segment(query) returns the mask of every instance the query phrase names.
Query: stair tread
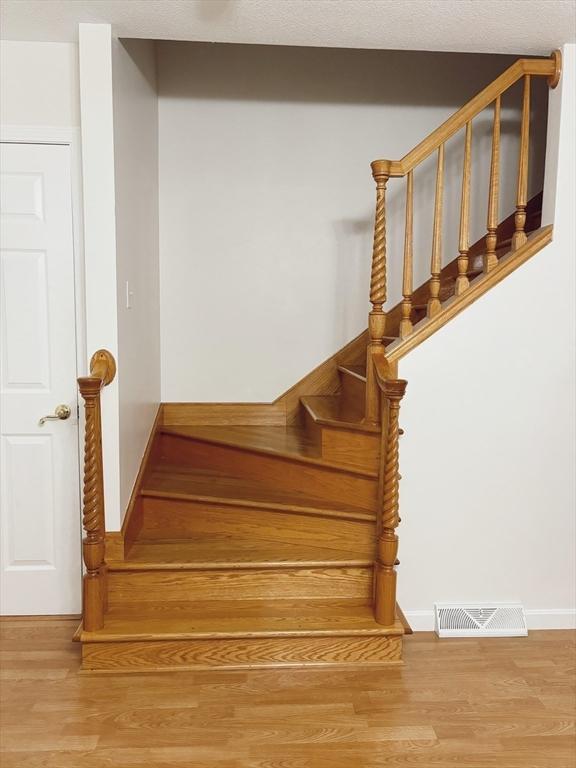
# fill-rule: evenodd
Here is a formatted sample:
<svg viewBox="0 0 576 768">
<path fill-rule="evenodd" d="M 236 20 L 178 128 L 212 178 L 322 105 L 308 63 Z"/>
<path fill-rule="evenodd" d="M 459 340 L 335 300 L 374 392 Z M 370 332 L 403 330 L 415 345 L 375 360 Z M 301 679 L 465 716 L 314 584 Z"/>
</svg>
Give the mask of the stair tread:
<svg viewBox="0 0 576 768">
<path fill-rule="evenodd" d="M 274 509 L 291 510 L 322 514 L 327 513 L 337 516 L 363 520 L 373 520 L 374 514 L 366 510 L 349 504 L 316 498 L 308 494 L 263 485 L 261 481 L 248 478 L 240 478 L 219 472 L 171 465 L 157 465 L 146 475 L 141 492 L 142 495 L 177 499 L 199 499 L 211 503 L 233 504 L 250 507 L 257 506 Z"/>
<path fill-rule="evenodd" d="M 241 637 L 332 635 L 402 635 L 404 630 L 398 618 L 392 627 L 383 627 L 375 622 L 371 605 L 365 599 L 342 599 L 260 600 L 210 600 L 181 603 L 162 602 L 120 603 L 110 608 L 105 616 L 103 628 L 95 632 L 82 632 L 81 639 L 85 641 L 121 641 Z"/>
<path fill-rule="evenodd" d="M 363 422 L 363 402 L 358 404 L 359 408 L 356 414 L 343 399 L 337 395 L 326 396 L 318 395 L 312 396 L 305 396 L 301 398 L 301 402 L 307 409 L 313 419 L 319 423 L 366 432 L 379 432 L 378 426 L 368 425 Z"/>
<path fill-rule="evenodd" d="M 345 373 L 352 375 L 365 382 L 366 380 L 366 364 L 358 365 L 345 364 L 338 366 L 338 370 Z"/>
<path fill-rule="evenodd" d="M 192 568 L 228 569 L 286 566 L 291 564 L 316 566 L 322 564 L 349 566 L 353 567 L 369 565 L 373 562 L 373 545 L 355 543 L 353 552 L 349 546 L 346 550 L 297 543 L 260 539 L 240 531 L 234 534 L 224 533 L 198 534 L 189 539 L 166 540 L 158 539 L 145 540 L 141 539 L 132 544 L 124 561 L 109 562 L 110 570 L 122 570 L 142 566 L 153 568 Z"/>
<path fill-rule="evenodd" d="M 160 433 L 230 446 L 260 453 L 267 453 L 298 461 L 302 461 L 337 470 L 369 477 L 377 477 L 373 472 L 352 468 L 322 458 L 317 444 L 302 427 L 287 426 L 161 426 Z"/>
</svg>

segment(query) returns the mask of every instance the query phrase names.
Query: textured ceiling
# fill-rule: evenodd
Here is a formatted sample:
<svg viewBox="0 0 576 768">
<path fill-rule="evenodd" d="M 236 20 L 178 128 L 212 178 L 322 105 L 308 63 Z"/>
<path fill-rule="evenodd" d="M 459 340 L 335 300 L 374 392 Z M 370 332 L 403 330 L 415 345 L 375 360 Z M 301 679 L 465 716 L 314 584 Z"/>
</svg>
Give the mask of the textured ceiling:
<svg viewBox="0 0 576 768">
<path fill-rule="evenodd" d="M 112 24 L 115 35 L 123 37 L 286 45 L 530 54 L 547 54 L 551 49 L 576 39 L 576 0 L 1 0 L 1 38 L 16 40 L 76 41 L 78 22 L 107 22 Z"/>
</svg>

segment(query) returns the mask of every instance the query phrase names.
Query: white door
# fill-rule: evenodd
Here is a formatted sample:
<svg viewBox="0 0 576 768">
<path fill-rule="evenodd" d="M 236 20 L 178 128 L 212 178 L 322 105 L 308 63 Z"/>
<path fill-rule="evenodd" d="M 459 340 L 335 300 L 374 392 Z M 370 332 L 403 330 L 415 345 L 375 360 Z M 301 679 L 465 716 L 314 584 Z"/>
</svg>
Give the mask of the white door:
<svg viewBox="0 0 576 768">
<path fill-rule="evenodd" d="M 0 147 L 1 343 L 1 515 L 1 611 L 4 615 L 67 614 L 81 611 L 81 548 L 76 367 L 76 348 L 70 147 L 66 145 L 18 144 L 3 143 Z M 40 427 L 39 418 L 53 414 L 58 405 L 69 406 L 71 414 L 66 420 L 48 420 Z"/>
</svg>

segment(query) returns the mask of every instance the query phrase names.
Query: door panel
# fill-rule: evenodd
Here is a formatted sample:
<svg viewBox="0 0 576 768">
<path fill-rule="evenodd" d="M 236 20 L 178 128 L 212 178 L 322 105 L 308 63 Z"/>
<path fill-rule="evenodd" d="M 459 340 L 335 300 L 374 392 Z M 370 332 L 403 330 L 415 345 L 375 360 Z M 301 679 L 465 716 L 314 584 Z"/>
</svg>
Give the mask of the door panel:
<svg viewBox="0 0 576 768">
<path fill-rule="evenodd" d="M 70 148 L 64 145 L 14 144 L 1 144 L 0 166 L 1 194 L 0 198 L 1 230 L 0 272 L 1 288 L 1 470 L 2 476 L 0 521 L 2 538 L 1 607 L 2 614 L 52 614 L 79 613 L 81 606 L 80 518 L 74 281 L 70 160 Z M 40 427 L 39 418 L 51 414 L 61 402 L 70 406 L 73 414 L 65 421 L 47 421 Z"/>
</svg>

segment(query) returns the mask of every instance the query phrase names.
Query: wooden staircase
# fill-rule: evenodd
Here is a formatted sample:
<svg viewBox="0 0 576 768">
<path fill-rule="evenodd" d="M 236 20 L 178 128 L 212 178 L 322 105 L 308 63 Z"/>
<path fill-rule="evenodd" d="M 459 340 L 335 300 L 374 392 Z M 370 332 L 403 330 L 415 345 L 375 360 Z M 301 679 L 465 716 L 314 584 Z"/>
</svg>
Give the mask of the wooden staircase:
<svg viewBox="0 0 576 768">
<path fill-rule="evenodd" d="M 544 76 L 556 81 L 560 63 L 556 54 L 549 60 L 521 60 L 503 75 L 429 138 L 426 150 L 415 148 L 414 163 L 439 150 L 431 279 L 412 291 L 412 160 L 376 161 L 373 167 L 378 189 L 371 294 L 372 310 L 367 331 L 271 404 L 164 404 L 160 408 L 121 533 L 105 533 L 102 482 L 100 390 L 114 375 L 100 352 L 93 358 L 92 375 L 79 381 L 87 405 L 84 514 L 85 597 L 83 623 L 76 636 L 82 643 L 82 669 L 94 672 L 317 665 L 392 665 L 401 663 L 402 636 L 408 629 L 396 604 L 398 500 L 399 408 L 407 382 L 397 378 L 397 361 L 551 240 L 551 227 L 541 227 L 542 195 L 526 200 L 530 76 Z M 494 200 L 489 205 L 488 234 L 468 248 L 469 182 L 469 135 L 472 116 L 496 99 L 493 148 L 499 146 L 499 93 L 520 78 L 525 84 L 518 199 L 515 212 L 499 224 L 493 220 Z M 466 134 L 459 255 L 442 268 L 440 239 L 444 141 L 463 126 Z M 394 176 L 407 176 L 406 240 L 402 302 L 386 312 L 384 192 L 387 179 Z M 491 196 L 498 194 L 497 152 L 492 152 Z"/>
</svg>

